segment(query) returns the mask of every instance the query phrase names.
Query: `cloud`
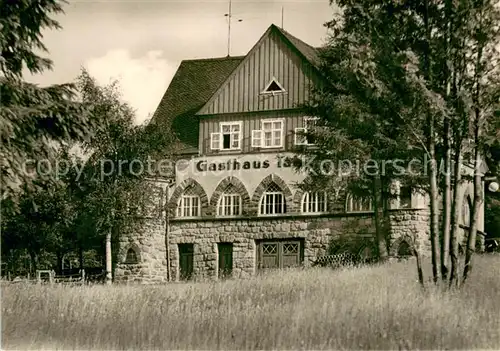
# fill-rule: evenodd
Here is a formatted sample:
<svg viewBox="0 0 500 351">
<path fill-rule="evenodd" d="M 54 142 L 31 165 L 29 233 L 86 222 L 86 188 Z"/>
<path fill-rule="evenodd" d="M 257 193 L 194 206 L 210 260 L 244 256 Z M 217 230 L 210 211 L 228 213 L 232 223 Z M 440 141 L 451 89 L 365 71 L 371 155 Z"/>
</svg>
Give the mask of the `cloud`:
<svg viewBox="0 0 500 351">
<path fill-rule="evenodd" d="M 108 51 L 104 56 L 88 59 L 85 66 L 88 71 L 96 80 L 98 84 L 105 85 L 116 79 L 119 81 L 123 100 L 129 103 L 136 111 L 136 123 L 141 123 L 154 113 L 174 74 L 178 66 L 164 59 L 161 51 L 149 51 L 141 57 L 133 58 L 128 50 L 119 49 Z"/>
</svg>

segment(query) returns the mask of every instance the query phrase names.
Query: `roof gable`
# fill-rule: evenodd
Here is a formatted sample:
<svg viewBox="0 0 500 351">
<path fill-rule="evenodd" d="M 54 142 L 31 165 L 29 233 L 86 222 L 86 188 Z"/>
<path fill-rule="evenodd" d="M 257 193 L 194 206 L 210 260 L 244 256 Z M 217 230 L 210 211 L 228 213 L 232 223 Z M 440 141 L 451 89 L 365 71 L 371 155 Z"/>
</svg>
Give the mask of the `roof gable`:
<svg viewBox="0 0 500 351">
<path fill-rule="evenodd" d="M 298 51 L 300 55 L 301 55 L 308 61 L 313 65 L 317 67 L 319 66 L 319 61 L 320 61 L 318 53 L 318 49 L 313 47 L 310 45 L 299 39 L 287 32 L 283 29 L 275 26 L 275 27 Z"/>
<path fill-rule="evenodd" d="M 318 57 L 316 49 L 272 24 L 246 56 L 220 86 L 197 113 L 199 115 L 208 115 L 224 113 L 234 113 L 295 108 L 307 99 L 313 84 L 318 83 L 319 75 L 317 71 Z M 283 90 L 275 94 L 266 94 L 265 90 L 274 79 Z"/>
</svg>

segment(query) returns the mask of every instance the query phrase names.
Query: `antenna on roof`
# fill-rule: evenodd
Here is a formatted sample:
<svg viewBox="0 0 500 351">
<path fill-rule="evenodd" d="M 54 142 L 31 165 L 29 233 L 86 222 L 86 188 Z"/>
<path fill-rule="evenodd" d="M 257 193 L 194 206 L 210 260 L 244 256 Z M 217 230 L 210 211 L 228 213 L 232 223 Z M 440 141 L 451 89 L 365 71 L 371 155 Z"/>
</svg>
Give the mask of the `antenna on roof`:
<svg viewBox="0 0 500 351">
<path fill-rule="evenodd" d="M 284 8 L 282 5 L 281 10 L 281 29 L 284 29 L 283 25 L 284 13 Z"/>
<path fill-rule="evenodd" d="M 231 5 L 232 1 L 230 0 L 229 1 L 229 7 L 228 14 L 227 12 L 224 16 L 228 17 L 228 42 L 227 47 L 228 45 L 228 51 L 227 56 L 230 56 L 230 42 L 231 28 L 231 24 L 232 12 Z M 242 20 L 243 19 L 238 19 L 238 22 L 241 22 Z"/>
</svg>

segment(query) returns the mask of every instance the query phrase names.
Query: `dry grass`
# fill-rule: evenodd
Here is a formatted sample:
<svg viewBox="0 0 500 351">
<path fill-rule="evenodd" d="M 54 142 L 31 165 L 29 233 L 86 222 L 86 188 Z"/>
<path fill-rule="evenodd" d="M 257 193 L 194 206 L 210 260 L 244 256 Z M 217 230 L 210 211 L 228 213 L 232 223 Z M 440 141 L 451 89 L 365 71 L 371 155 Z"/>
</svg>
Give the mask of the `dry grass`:
<svg viewBox="0 0 500 351">
<path fill-rule="evenodd" d="M 445 293 L 437 291 L 421 291 L 415 279 L 416 271 L 412 263 L 396 263 L 384 266 L 334 272 L 327 269 L 290 271 L 242 280 L 207 283 L 173 284 L 162 286 L 100 286 L 82 287 L 11 285 L 2 287 L 2 349 L 120 349 L 141 350 L 164 349 L 408 349 L 500 349 L 500 255 L 477 257 L 476 268 L 468 284 L 460 291 Z"/>
</svg>

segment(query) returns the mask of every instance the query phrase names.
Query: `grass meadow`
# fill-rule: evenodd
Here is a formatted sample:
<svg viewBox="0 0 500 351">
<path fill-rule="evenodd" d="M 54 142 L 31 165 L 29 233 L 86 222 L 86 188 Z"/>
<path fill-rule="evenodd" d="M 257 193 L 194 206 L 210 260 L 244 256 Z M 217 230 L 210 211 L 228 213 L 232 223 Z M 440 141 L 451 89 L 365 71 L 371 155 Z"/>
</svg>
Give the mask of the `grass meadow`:
<svg viewBox="0 0 500 351">
<path fill-rule="evenodd" d="M 378 266 L 336 271 L 325 269 L 290 270 L 261 275 L 248 279 L 206 283 L 182 283 L 157 286 L 82 286 L 78 287 L 18 284 L 2 285 L 2 349 L 36 349 L 55 350 L 59 349 L 144 350 L 201 349 L 206 350 L 235 349 L 385 349 L 500 349 L 500 255 L 485 255 L 475 259 L 476 264 L 470 281 L 460 290 L 446 293 L 431 289 L 421 290 L 416 280 L 416 268 L 413 262 L 401 262 Z"/>
</svg>

